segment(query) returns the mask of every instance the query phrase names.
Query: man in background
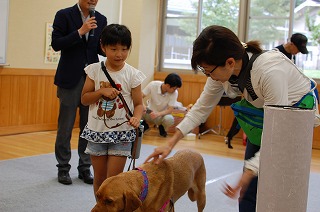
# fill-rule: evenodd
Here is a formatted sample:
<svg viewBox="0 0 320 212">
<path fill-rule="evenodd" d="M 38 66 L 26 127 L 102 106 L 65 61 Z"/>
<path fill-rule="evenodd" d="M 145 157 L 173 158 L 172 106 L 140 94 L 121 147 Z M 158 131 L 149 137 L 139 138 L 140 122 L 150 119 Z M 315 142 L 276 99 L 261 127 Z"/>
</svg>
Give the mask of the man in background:
<svg viewBox="0 0 320 212">
<path fill-rule="evenodd" d="M 144 125 L 144 131 L 147 132 L 150 126 L 146 123 L 152 123 L 158 125 L 159 131 L 160 136 L 165 137 L 167 136 L 167 129 L 174 124 L 174 118 L 171 114 L 177 102 L 178 94 L 178 90 L 176 90 L 182 86 L 182 81 L 179 75 L 175 73 L 171 73 L 165 78 L 164 82 L 160 81 L 153 81 L 148 84 L 143 90 L 143 98 L 147 98 L 147 105 L 145 109 L 145 113 L 143 116 L 143 120 L 142 124 Z"/>
<path fill-rule="evenodd" d="M 291 36 L 290 40 L 291 41 L 284 44 L 274 47 L 277 49 L 285 55 L 294 62 L 295 62 L 295 55 L 299 53 L 300 52 L 303 54 L 308 54 L 308 51 L 306 47 L 307 45 L 308 40 L 306 36 L 300 33 L 296 33 Z"/>
<path fill-rule="evenodd" d="M 107 18 L 93 9 L 99 0 L 80 0 L 75 5 L 58 11 L 55 16 L 53 24 L 52 41 L 52 48 L 56 51 L 61 51 L 61 55 L 53 84 L 57 85 L 57 95 L 60 103 L 57 134 L 55 145 L 55 155 L 58 162 L 58 182 L 67 185 L 72 183 L 69 173 L 71 166 L 69 162 L 71 158 L 71 152 L 70 141 L 76 117 L 77 108 L 79 108 L 80 124 L 80 134 L 81 134 L 87 122 L 88 116 L 88 107 L 81 104 L 80 100 L 82 90 L 86 76 L 85 77 L 84 67 L 92 63 L 99 61 L 98 54 L 102 54 L 100 47 L 99 40 L 101 31 L 107 24 Z M 79 137 L 78 144 L 78 153 L 79 157 L 78 168 L 78 178 L 89 184 L 93 184 L 93 177 L 90 171 L 91 162 L 90 156 L 84 153 L 87 143 L 85 139 Z"/>
</svg>

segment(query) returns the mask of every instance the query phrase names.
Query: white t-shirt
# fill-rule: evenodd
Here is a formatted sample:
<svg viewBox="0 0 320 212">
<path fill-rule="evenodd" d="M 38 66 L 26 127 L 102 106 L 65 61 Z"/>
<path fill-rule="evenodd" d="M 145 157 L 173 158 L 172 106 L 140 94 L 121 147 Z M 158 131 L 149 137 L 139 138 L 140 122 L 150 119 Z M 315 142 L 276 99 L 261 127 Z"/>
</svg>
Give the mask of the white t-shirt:
<svg viewBox="0 0 320 212">
<path fill-rule="evenodd" d="M 99 99 L 96 103 L 89 106 L 89 111 L 87 127 L 91 130 L 98 132 L 117 131 L 126 131 L 134 128 L 126 123 L 125 123 L 120 126 L 110 129 L 105 126 L 104 119 L 109 127 L 115 126 L 124 122 L 128 120 L 126 117 L 126 111 L 119 97 L 115 98 L 117 99 L 107 101 L 102 98 Z M 126 63 L 120 71 L 114 72 L 108 72 L 111 77 L 117 86 L 121 88 L 121 92 L 126 102 L 132 113 L 134 109 L 133 102 L 131 94 L 131 89 L 139 86 L 146 77 L 142 72 L 138 70 Z M 87 76 L 94 81 L 95 85 L 95 90 L 99 90 L 101 86 L 112 87 L 102 69 L 101 68 L 101 63 L 99 62 L 87 66 L 85 69 Z"/>
<path fill-rule="evenodd" d="M 172 93 L 166 93 L 162 94 L 161 91 L 161 85 L 164 83 L 160 81 L 151 81 L 142 91 L 145 96 L 151 95 L 147 102 L 147 107 L 151 110 L 156 112 L 160 112 L 166 110 L 168 106 L 170 106 L 174 107 L 177 101 L 178 95 L 178 91 L 176 90 Z"/>
<path fill-rule="evenodd" d="M 265 105 L 286 105 L 290 106 L 296 103 L 306 94 L 310 91 L 311 85 L 310 79 L 301 73 L 299 69 L 284 55 L 281 52 L 272 50 L 262 54 L 253 62 L 251 73 L 251 79 L 253 88 L 258 97 L 254 102 L 245 89 L 243 93 L 245 99 L 246 99 L 256 107 L 261 108 Z M 208 77 L 204 89 L 196 103 L 186 115 L 182 122 L 176 127 L 185 135 L 193 129 L 206 121 L 213 109 L 218 103 L 224 92 L 231 98 L 234 98 L 239 91 L 238 88 L 234 87 L 228 82 L 220 82 Z M 259 164 L 259 152 L 256 158 L 246 161 L 246 166 L 257 173 Z M 249 52 L 249 59 L 252 55 Z M 255 166 L 255 170 L 251 168 Z"/>
</svg>

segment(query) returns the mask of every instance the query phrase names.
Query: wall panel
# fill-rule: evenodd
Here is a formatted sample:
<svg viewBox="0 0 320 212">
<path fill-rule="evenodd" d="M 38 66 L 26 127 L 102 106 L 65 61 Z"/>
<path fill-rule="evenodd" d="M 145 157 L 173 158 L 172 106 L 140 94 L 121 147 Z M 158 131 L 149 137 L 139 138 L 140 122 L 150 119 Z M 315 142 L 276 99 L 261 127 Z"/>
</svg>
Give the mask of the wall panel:
<svg viewBox="0 0 320 212">
<path fill-rule="evenodd" d="M 0 90 L 1 88 L 0 97 L 0 135 L 14 134 L 19 133 L 40 131 L 49 130 L 55 130 L 57 127 L 57 123 L 59 104 L 56 94 L 56 86 L 53 84 L 55 71 L 54 70 L 40 69 L 35 70 L 33 69 L 9 68 L 0 68 Z M 78 116 L 75 125 L 78 126 Z"/>
<path fill-rule="evenodd" d="M 4 135 L 31 132 L 51 130 L 56 130 L 59 106 L 58 98 L 56 96 L 56 87 L 53 82 L 55 70 L 39 69 L 0 68 L 0 120 L 0 135 Z M 180 74 L 183 81 L 183 85 L 179 90 L 179 95 L 178 99 L 185 107 L 189 104 L 194 104 L 202 92 L 207 77 L 200 75 Z M 230 107 L 222 107 L 222 128 L 227 132 L 231 125 L 234 117 L 233 113 Z M 212 112 L 204 125 L 204 130 L 210 128 L 219 124 L 220 108 L 216 107 Z M 320 126 L 314 130 L 313 148 L 320 149 Z M 168 74 L 164 72 L 155 72 L 154 79 L 163 81 Z M 74 127 L 78 127 L 78 116 Z M 236 136 L 241 138 L 241 132 Z M 317 89 L 320 89 L 319 84 Z"/>
</svg>

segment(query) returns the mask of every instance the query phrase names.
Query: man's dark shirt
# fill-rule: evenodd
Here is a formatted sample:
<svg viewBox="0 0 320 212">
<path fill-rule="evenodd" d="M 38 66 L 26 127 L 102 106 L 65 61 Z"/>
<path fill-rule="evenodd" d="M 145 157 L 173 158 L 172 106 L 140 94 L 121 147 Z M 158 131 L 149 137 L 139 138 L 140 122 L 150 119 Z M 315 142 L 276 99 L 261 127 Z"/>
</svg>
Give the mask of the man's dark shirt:
<svg viewBox="0 0 320 212">
<path fill-rule="evenodd" d="M 294 56 L 286 51 L 283 45 L 278 45 L 280 46 L 274 47 L 276 48 L 290 59 L 294 59 L 292 60 L 295 61 L 295 56 Z"/>
</svg>

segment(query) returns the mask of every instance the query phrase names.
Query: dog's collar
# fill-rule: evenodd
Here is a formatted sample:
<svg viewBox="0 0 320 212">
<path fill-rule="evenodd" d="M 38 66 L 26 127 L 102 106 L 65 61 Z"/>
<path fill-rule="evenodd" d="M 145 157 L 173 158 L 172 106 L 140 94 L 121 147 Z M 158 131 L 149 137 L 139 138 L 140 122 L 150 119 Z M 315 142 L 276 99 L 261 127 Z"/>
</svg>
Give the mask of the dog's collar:
<svg viewBox="0 0 320 212">
<path fill-rule="evenodd" d="M 144 181 L 142 188 L 142 190 L 139 196 L 139 198 L 142 202 L 143 201 L 146 199 L 148 192 L 148 187 L 149 183 L 148 178 L 146 172 L 139 167 L 135 168 L 137 170 L 143 175 L 143 183 Z"/>
</svg>

